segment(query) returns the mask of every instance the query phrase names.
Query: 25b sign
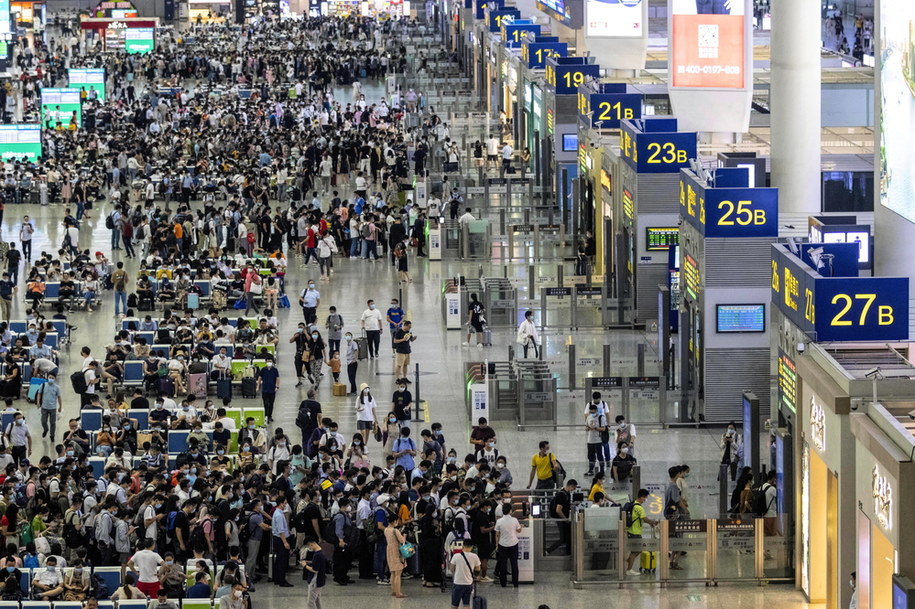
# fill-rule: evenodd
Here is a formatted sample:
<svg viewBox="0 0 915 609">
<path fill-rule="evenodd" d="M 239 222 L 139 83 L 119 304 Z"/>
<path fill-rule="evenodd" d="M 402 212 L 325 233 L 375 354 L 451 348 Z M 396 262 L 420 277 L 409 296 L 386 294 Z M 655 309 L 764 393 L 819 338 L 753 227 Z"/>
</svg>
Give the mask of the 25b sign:
<svg viewBox="0 0 915 609">
<path fill-rule="evenodd" d="M 778 190 L 773 188 L 710 188 L 705 191 L 705 208 L 707 216 L 704 231 L 706 237 L 778 237 Z"/>
</svg>

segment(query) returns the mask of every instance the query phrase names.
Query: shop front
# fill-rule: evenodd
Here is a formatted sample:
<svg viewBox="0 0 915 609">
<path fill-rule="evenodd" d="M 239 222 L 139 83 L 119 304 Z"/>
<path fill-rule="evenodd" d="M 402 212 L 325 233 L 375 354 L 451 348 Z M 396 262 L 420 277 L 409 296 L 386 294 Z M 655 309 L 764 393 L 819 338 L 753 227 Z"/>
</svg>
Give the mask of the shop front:
<svg viewBox="0 0 915 609">
<path fill-rule="evenodd" d="M 802 430 L 795 448 L 801 458 L 800 499 L 796 508 L 799 527 L 796 554 L 799 558 L 798 580 L 801 588 L 811 603 L 823 603 L 826 609 L 840 609 L 848 606 L 852 591 L 847 584 L 847 574 L 855 570 L 855 548 L 856 544 L 854 499 L 855 495 L 855 443 L 849 418 L 851 402 L 847 391 L 843 390 L 816 361 L 817 352 L 800 356 L 797 362 L 801 398 L 798 412 Z"/>
<path fill-rule="evenodd" d="M 906 412 L 896 417 L 879 404 L 868 408 L 867 414 L 850 414 L 852 432 L 855 438 L 856 498 L 851 507 L 856 510 L 855 525 L 857 552 L 857 587 L 858 609 L 880 609 L 901 606 L 894 603 L 893 592 L 893 576 L 898 574 L 910 580 L 915 579 L 915 529 L 909 521 L 912 506 L 915 501 L 915 463 L 911 460 L 915 451 L 915 438 L 899 419 L 908 419 Z M 840 571 L 837 575 L 840 579 L 840 586 L 848 586 L 849 571 Z M 904 410 L 911 410 L 915 404 L 909 403 Z"/>
<path fill-rule="evenodd" d="M 17 27 L 31 29 L 35 32 L 41 32 L 45 29 L 47 7 L 45 1 L 15 1 L 10 3 L 10 14 Z"/>
<path fill-rule="evenodd" d="M 89 16 L 82 16 L 79 28 L 89 36 L 98 36 L 106 50 L 125 49 L 129 51 L 129 46 L 137 42 L 132 34 L 141 33 L 145 36 L 147 32 L 151 33 L 159 24 L 159 17 L 141 17 L 136 7 L 130 2 L 126 0 L 113 0 L 99 3 Z"/>
</svg>

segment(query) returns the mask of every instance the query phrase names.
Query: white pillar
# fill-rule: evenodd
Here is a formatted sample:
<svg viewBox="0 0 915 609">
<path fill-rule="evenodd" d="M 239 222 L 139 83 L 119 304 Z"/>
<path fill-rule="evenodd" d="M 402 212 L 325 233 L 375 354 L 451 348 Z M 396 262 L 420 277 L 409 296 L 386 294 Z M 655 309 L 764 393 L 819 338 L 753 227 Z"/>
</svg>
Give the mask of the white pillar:
<svg viewBox="0 0 915 609">
<path fill-rule="evenodd" d="M 771 120 L 771 185 L 779 188 L 780 211 L 788 213 L 816 213 L 820 211 L 821 189 L 821 87 L 820 40 L 821 26 L 820 3 L 807 0 L 775 0 L 772 4 L 770 116 Z"/>
</svg>

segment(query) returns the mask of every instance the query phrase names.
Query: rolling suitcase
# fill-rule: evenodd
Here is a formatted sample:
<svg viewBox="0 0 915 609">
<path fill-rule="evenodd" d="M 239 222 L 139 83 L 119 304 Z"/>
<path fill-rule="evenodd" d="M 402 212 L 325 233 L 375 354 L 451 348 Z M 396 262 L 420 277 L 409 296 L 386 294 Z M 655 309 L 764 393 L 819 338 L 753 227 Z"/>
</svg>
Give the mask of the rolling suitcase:
<svg viewBox="0 0 915 609">
<path fill-rule="evenodd" d="M 492 331 L 488 328 L 484 328 L 482 335 L 482 344 L 487 347 L 492 346 Z"/>
<path fill-rule="evenodd" d="M 191 292 L 187 294 L 187 308 L 193 310 L 199 309 L 199 294 Z"/>
<path fill-rule="evenodd" d="M 655 572 L 657 568 L 658 552 L 653 552 L 643 551 L 640 555 L 640 571 L 647 573 Z"/>
<path fill-rule="evenodd" d="M 487 609 L 488 604 L 486 598 L 482 596 L 476 595 L 476 591 L 474 588 L 474 595 L 472 601 L 472 609 Z"/>
<path fill-rule="evenodd" d="M 217 398 L 224 400 L 232 400 L 232 380 L 228 377 L 223 378 L 219 378 L 216 383 L 216 388 Z"/>
<path fill-rule="evenodd" d="M 188 374 L 188 393 L 193 394 L 198 397 L 204 397 L 207 395 L 208 387 L 208 377 L 207 373 Z"/>
<path fill-rule="evenodd" d="M 36 402 L 37 397 L 42 387 L 46 381 L 46 379 L 42 378 L 33 377 L 30 381 L 27 397 L 28 401 L 33 403 Z"/>
<path fill-rule="evenodd" d="M 157 386 L 158 391 L 163 395 L 167 397 L 175 397 L 175 384 L 173 379 L 169 377 L 162 377 L 158 379 Z"/>
<path fill-rule="evenodd" d="M 355 339 L 358 349 L 358 359 L 361 360 L 367 359 L 368 355 L 367 339 L 368 338 L 364 335 Z"/>
<path fill-rule="evenodd" d="M 241 390 L 243 398 L 256 398 L 256 379 L 251 377 L 247 377 L 242 379 L 241 384 Z"/>
</svg>

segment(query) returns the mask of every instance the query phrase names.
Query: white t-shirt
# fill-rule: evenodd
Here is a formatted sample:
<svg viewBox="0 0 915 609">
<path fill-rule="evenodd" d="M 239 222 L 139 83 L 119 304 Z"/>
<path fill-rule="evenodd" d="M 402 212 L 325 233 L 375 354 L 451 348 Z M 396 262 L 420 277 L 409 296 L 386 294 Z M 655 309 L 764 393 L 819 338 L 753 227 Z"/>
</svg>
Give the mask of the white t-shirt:
<svg viewBox="0 0 915 609">
<path fill-rule="evenodd" d="M 357 397 L 355 406 L 357 413 L 357 421 L 375 422 L 374 412 L 377 404 L 374 398 L 363 403 L 360 400 L 361 396 Z"/>
<path fill-rule="evenodd" d="M 769 518 L 773 518 L 777 516 L 777 511 L 778 507 L 777 502 L 777 486 L 766 483 L 765 486 L 765 497 L 767 509 L 765 517 Z"/>
<path fill-rule="evenodd" d="M 451 559 L 454 574 L 453 581 L 455 585 L 474 585 L 473 570 L 481 565 L 480 560 L 476 554 L 466 551 L 454 553 Z"/>
<path fill-rule="evenodd" d="M 145 583 L 152 583 L 158 581 L 157 571 L 159 566 L 163 560 L 160 555 L 155 552 L 147 550 L 142 550 L 133 555 L 132 559 L 139 573 L 139 581 Z"/>
<path fill-rule="evenodd" d="M 90 382 L 96 378 L 95 370 L 90 369 L 86 369 L 84 374 L 86 381 L 87 387 L 86 394 L 93 394 L 97 393 L 96 389 L 96 385 Z"/>
<path fill-rule="evenodd" d="M 145 539 L 157 539 L 157 521 L 153 520 L 151 524 L 146 527 Z M 156 515 L 155 508 L 152 504 L 145 508 L 143 516 L 145 522 L 146 519 L 155 519 Z"/>
<path fill-rule="evenodd" d="M 495 524 L 495 531 L 499 536 L 499 546 L 506 547 L 512 547 L 519 543 L 517 530 L 520 525 L 519 521 L 513 516 L 509 514 L 505 514 L 498 519 Z"/>
<path fill-rule="evenodd" d="M 382 329 L 382 315 L 379 309 L 375 308 L 376 309 L 367 309 L 362 313 L 361 321 L 364 322 L 364 326 L 367 331 L 376 331 Z"/>
</svg>

